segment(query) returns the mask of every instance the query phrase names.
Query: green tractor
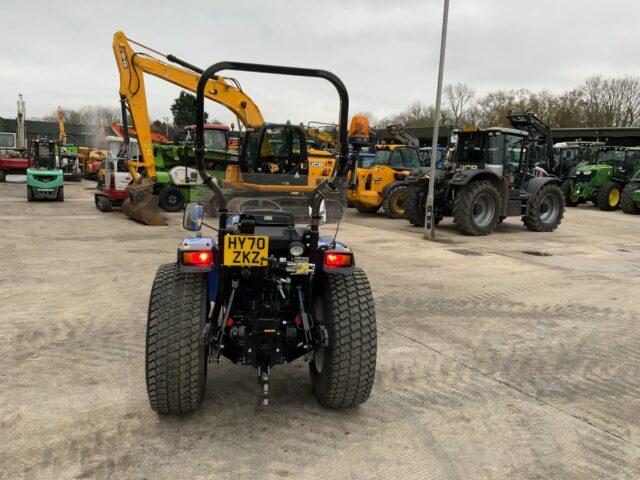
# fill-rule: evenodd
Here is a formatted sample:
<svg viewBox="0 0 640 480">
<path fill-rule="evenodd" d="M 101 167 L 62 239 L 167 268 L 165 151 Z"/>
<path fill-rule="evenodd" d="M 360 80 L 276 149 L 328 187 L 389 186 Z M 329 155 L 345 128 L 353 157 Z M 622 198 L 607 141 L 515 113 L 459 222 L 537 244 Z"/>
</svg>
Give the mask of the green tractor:
<svg viewBox="0 0 640 480">
<path fill-rule="evenodd" d="M 201 188 L 202 182 L 195 167 L 194 135 L 195 125 L 185 127 L 173 145 L 154 144 L 154 155 L 157 172 L 157 181 L 155 194 L 159 196 L 159 204 L 165 211 L 173 212 L 182 210 L 186 202 L 195 202 L 202 201 L 206 196 L 210 197 L 209 189 Z M 204 156 L 206 169 L 215 177 L 221 180 L 228 165 L 237 163 L 237 152 L 228 149 L 228 140 L 229 126 L 216 124 L 206 124 L 204 132 L 205 151 Z"/>
<path fill-rule="evenodd" d="M 597 148 L 607 145 L 603 142 L 572 141 L 568 142 L 556 143 L 553 148 L 554 152 L 553 163 L 550 167 L 550 173 L 558 177 L 561 181 L 567 181 L 579 165 L 586 165 L 594 163 L 595 159 L 595 155 Z"/>
<path fill-rule="evenodd" d="M 37 139 L 32 141 L 32 146 L 30 166 L 26 171 L 27 177 L 27 198 L 29 202 L 36 200 L 44 199 L 55 200 L 60 202 L 64 201 L 63 172 L 58 166 L 56 158 L 57 142 L 46 140 L 48 139 Z"/>
<path fill-rule="evenodd" d="M 595 163 L 591 165 L 585 165 L 579 166 L 568 181 L 565 191 L 565 205 L 573 207 L 590 201 L 603 211 L 611 211 L 617 209 L 620 205 L 622 196 L 625 186 L 640 176 L 640 148 L 634 147 L 612 147 L 598 147 L 596 154 Z"/>
<path fill-rule="evenodd" d="M 57 145 L 56 151 L 60 168 L 63 170 L 63 176 L 65 181 L 81 181 L 83 175 L 78 158 L 78 147 L 72 142 L 62 145 Z"/>
</svg>

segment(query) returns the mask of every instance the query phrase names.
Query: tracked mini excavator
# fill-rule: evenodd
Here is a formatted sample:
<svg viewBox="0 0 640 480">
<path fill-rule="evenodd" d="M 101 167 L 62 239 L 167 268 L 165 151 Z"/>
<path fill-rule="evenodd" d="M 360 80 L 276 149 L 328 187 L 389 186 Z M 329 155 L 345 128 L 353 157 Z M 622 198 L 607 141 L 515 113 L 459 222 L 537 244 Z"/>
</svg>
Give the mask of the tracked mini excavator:
<svg viewBox="0 0 640 480">
<path fill-rule="evenodd" d="M 129 112 L 136 132 L 142 160 L 138 161 L 128 160 L 127 167 L 133 179 L 128 188 L 129 198 L 123 203 L 122 210 L 128 217 L 148 225 L 167 225 L 159 210 L 159 197 L 153 193 L 156 182 L 156 172 L 144 81 L 144 74 L 149 74 L 194 93 L 203 70 L 170 54 L 164 54 L 126 37 L 122 31 L 114 34 L 113 45 L 120 77 L 120 97 L 124 131 L 128 133 L 127 116 Z M 230 110 L 243 125 L 248 138 L 256 137 L 265 127 L 265 122 L 258 107 L 249 96 L 245 94 L 237 80 L 215 75 L 207 81 L 204 96 Z M 308 148 L 308 163 L 299 165 L 299 175 L 310 179 L 314 186 L 332 175 L 335 164 L 335 157 L 329 152 Z M 277 152 L 271 152 L 273 161 L 263 165 L 272 173 L 284 172 L 295 160 L 279 156 Z M 227 171 L 225 180 L 237 184 L 240 170 L 231 166 Z M 135 52 L 130 44 L 135 44 L 146 52 Z M 292 132 L 298 128 L 292 125 L 287 131 Z M 125 142 L 129 141 L 126 134 Z"/>
</svg>

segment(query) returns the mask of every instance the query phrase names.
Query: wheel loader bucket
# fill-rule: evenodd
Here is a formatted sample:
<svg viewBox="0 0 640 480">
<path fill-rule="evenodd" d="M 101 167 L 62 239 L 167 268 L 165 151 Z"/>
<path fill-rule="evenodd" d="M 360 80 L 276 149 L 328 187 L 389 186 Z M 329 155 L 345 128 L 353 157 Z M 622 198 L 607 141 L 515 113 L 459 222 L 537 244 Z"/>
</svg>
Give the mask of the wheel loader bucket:
<svg viewBox="0 0 640 480">
<path fill-rule="evenodd" d="M 144 178 L 131 184 L 127 189 L 129 196 L 124 202 L 122 206 L 122 211 L 130 218 L 144 224 L 154 226 L 164 226 L 168 224 L 160 212 L 159 205 L 159 197 L 153 194 L 155 179 Z"/>
</svg>

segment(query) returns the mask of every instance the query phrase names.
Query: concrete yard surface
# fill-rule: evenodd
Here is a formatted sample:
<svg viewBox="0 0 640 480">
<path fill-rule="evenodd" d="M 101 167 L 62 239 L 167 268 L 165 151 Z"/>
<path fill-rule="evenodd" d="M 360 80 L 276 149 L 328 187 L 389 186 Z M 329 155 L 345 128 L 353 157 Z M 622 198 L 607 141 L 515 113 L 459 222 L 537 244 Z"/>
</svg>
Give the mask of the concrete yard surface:
<svg viewBox="0 0 640 480">
<path fill-rule="evenodd" d="M 226 362 L 210 366 L 204 405 L 198 412 L 181 417 L 161 416 L 151 410 L 146 393 L 144 366 L 146 315 L 151 284 L 158 265 L 175 261 L 175 248 L 182 235 L 181 214 L 167 214 L 169 227 L 144 227 L 115 212 L 103 214 L 94 209 L 92 182 L 65 183 L 65 203 L 27 203 L 24 183 L 0 183 L 0 479 L 225 479 L 319 479 L 541 479 L 640 478 L 640 217 L 600 211 L 589 205 L 568 210 L 558 232 L 527 233 L 518 219 L 508 219 L 489 237 L 474 238 L 458 235 L 449 219 L 437 228 L 438 243 L 423 241 L 422 232 L 403 221 L 349 211 L 338 237 L 351 246 L 372 283 L 378 319 L 378 359 L 375 386 L 369 401 L 357 409 L 333 411 L 320 407 L 311 393 L 308 371 L 303 361 L 272 369 L 270 406 L 260 407 L 256 371 Z"/>
</svg>

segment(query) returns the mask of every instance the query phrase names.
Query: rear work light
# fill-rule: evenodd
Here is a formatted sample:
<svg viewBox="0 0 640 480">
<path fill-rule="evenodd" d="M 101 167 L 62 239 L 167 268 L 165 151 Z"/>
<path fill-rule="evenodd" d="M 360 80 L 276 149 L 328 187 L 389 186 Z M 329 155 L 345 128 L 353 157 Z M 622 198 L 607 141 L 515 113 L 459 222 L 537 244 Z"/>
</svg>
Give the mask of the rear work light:
<svg viewBox="0 0 640 480">
<path fill-rule="evenodd" d="M 350 267 L 352 264 L 352 255 L 349 253 L 329 252 L 325 252 L 324 257 L 324 265 L 328 267 Z"/>
<path fill-rule="evenodd" d="M 206 266 L 211 265 L 212 261 L 212 252 L 208 250 L 203 250 L 201 251 L 191 251 L 182 253 L 181 262 L 183 265 L 194 266 Z"/>
</svg>

